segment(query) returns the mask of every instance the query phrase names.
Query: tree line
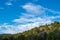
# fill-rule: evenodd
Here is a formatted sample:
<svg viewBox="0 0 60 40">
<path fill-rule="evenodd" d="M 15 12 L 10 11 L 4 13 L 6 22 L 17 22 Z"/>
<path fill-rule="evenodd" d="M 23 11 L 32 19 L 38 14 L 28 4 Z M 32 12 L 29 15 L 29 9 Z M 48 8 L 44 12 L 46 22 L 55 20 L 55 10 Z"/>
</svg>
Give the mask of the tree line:
<svg viewBox="0 0 60 40">
<path fill-rule="evenodd" d="M 30 30 L 26 31 L 22 33 L 12 34 L 0 34 L 0 40 L 60 40 L 60 22 L 56 22 L 56 20 L 54 23 L 42 25 L 39 27 L 34 28 Z"/>
</svg>

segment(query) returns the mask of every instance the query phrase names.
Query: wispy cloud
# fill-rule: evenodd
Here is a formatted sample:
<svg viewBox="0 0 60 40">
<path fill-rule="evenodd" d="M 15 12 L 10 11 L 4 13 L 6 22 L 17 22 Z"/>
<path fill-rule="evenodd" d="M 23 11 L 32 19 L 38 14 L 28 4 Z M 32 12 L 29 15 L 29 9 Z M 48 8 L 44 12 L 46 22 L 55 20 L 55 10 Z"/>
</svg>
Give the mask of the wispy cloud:
<svg viewBox="0 0 60 40">
<path fill-rule="evenodd" d="M 30 14 L 37 15 L 41 15 L 39 14 L 45 13 L 46 9 L 45 11 L 43 7 L 39 5 L 35 5 L 31 3 L 27 3 L 29 4 L 23 5 L 23 9 L 25 9 L 27 13 L 28 12 Z"/>
<path fill-rule="evenodd" d="M 13 4 L 10 2 L 6 2 L 5 5 L 10 6 Z"/>
<path fill-rule="evenodd" d="M 47 24 L 49 24 L 54 21 L 51 20 L 55 19 L 60 18 L 60 16 L 56 15 L 58 16 L 52 16 L 54 15 L 50 16 L 47 16 L 46 12 L 47 14 L 48 12 L 55 13 L 60 13 L 55 11 L 54 11 L 47 8 L 45 8 L 40 5 L 36 5 L 31 3 L 28 3 L 22 6 L 22 8 L 27 11 L 25 12 L 20 13 L 23 15 L 20 15 L 20 17 L 16 19 L 12 20 L 12 22 L 16 22 L 14 23 L 18 25 L 12 25 L 14 24 L 11 25 L 7 23 L 5 23 L 1 25 L 0 24 L 0 28 L 1 32 L 6 33 L 11 33 L 12 34 L 21 32 L 32 29 L 32 28 L 37 27 L 40 25 Z M 7 5 L 11 5 L 13 4 L 9 4 Z M 2 29 L 4 30 L 1 30 Z"/>
<path fill-rule="evenodd" d="M 60 14 L 60 12 L 58 11 L 53 10 L 46 8 L 45 7 L 46 10 L 51 12 L 55 14 Z"/>
</svg>

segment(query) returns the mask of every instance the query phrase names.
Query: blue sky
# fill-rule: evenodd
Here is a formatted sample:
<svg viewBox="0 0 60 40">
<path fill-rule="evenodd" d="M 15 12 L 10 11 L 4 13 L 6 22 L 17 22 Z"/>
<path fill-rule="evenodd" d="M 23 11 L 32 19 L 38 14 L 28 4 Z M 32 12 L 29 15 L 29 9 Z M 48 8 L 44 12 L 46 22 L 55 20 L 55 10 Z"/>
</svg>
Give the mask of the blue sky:
<svg viewBox="0 0 60 40">
<path fill-rule="evenodd" d="M 32 29 L 32 28 L 37 27 L 40 25 L 47 24 L 48 23 L 49 24 L 55 21 L 60 21 L 60 5 L 59 7 L 60 3 L 60 0 L 0 0 L 0 34 L 9 33 L 9 34 L 13 34 L 21 32 Z"/>
</svg>

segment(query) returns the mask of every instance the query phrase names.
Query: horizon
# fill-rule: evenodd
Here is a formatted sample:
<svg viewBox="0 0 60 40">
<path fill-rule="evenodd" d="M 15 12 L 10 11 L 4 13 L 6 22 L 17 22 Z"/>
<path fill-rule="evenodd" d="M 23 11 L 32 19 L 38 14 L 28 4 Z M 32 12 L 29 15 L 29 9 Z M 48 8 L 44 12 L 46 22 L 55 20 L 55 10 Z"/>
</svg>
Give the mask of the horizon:
<svg viewBox="0 0 60 40">
<path fill-rule="evenodd" d="M 56 21 L 60 22 L 60 8 L 59 4 L 60 6 L 60 1 L 58 0 L 0 0 L 0 34 L 13 34 L 23 32 L 27 30 L 29 30 L 33 28 L 38 27 L 41 25 L 45 24 L 49 24 L 55 21 Z"/>
</svg>

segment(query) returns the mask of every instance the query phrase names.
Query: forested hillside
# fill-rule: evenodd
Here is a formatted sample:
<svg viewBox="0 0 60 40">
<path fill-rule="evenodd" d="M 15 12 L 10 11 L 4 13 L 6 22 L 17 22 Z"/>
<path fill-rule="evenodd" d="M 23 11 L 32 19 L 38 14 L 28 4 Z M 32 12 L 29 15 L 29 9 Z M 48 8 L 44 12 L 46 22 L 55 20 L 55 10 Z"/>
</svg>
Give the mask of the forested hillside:
<svg viewBox="0 0 60 40">
<path fill-rule="evenodd" d="M 26 31 L 22 33 L 12 34 L 0 34 L 0 40 L 60 40 L 60 22 L 56 22 L 56 20 L 54 23 L 42 25 L 39 27 L 34 28 L 30 30 Z"/>
</svg>

